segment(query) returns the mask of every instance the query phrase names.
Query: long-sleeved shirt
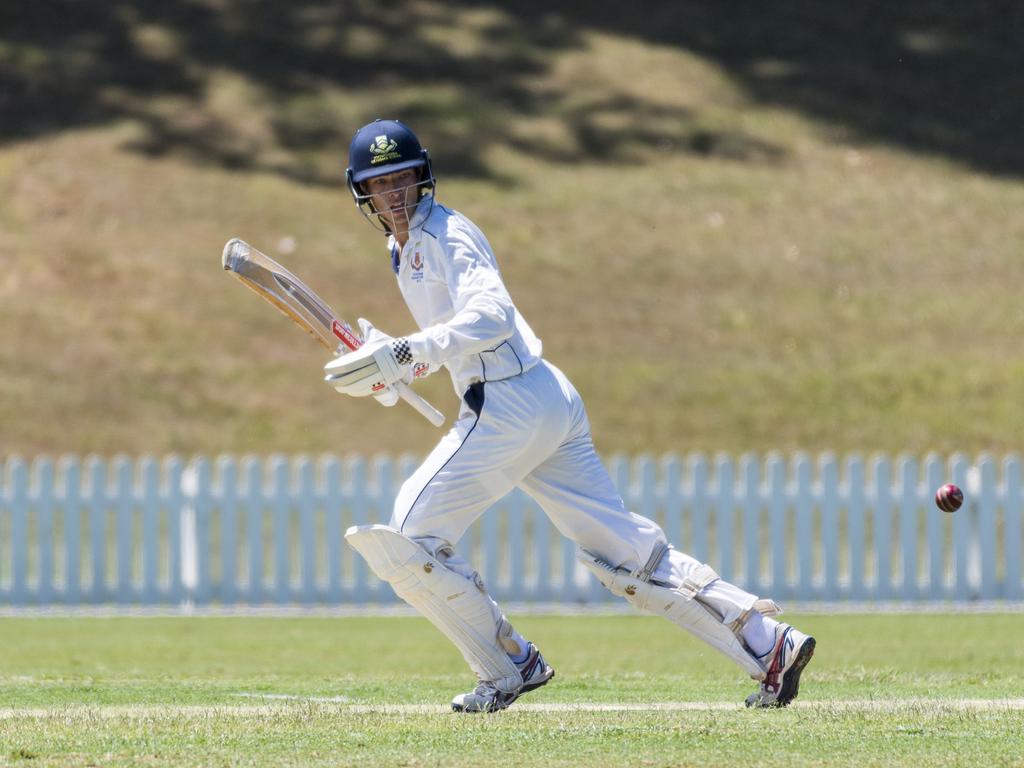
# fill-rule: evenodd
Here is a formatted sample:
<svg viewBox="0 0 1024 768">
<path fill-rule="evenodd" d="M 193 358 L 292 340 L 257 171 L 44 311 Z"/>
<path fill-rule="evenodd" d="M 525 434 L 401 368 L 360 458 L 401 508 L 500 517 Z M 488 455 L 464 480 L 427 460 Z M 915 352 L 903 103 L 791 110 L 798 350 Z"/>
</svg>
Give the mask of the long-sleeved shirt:
<svg viewBox="0 0 1024 768">
<path fill-rule="evenodd" d="M 420 330 L 406 337 L 413 362 L 446 367 L 459 397 L 474 382 L 505 380 L 530 369 L 542 358 L 542 344 L 514 305 L 502 280 L 493 251 L 480 229 L 462 214 L 438 203 L 428 196 L 421 201 L 412 219 L 408 241 L 400 251 L 393 235 L 387 240 L 400 290 Z"/>
</svg>

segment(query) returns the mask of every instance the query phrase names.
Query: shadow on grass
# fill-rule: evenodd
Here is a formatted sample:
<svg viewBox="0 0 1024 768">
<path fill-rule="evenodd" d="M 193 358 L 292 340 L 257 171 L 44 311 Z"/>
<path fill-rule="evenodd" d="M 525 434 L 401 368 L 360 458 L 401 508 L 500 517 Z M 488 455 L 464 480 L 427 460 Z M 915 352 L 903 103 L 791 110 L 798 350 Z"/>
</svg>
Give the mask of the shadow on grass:
<svg viewBox="0 0 1024 768">
<path fill-rule="evenodd" d="M 1024 120 L 1019 74 L 1024 70 L 1024 6 L 1007 0 L 838 3 L 797 0 L 772 4 L 746 2 L 512 2 L 390 2 L 302 0 L 255 3 L 236 0 L 37 0 L 0 5 L 0 144 L 71 128 L 132 119 L 144 128 L 129 147 L 143 153 L 185 152 L 203 163 L 277 173 L 311 184 L 338 185 L 340 158 L 327 170 L 323 153 L 339 158 L 370 104 L 385 106 L 417 126 L 429 125 L 430 149 L 451 175 L 491 176 L 486 156 L 493 147 L 512 147 L 552 161 L 629 162 L 656 148 L 754 161 L 778 158 L 782 151 L 738 130 L 710 130 L 690 111 L 607 89 L 590 101 L 549 76 L 556 53 L 583 47 L 585 32 L 600 31 L 690 51 L 722 67 L 755 101 L 792 109 L 845 128 L 854 137 L 941 155 L 992 174 L 1024 175 L 1024 147 L 1017 137 Z M 245 115 L 226 116 L 208 108 L 211 79 L 218 76 L 236 77 L 254 90 L 267 127 L 263 133 L 244 130 Z M 522 131 L 515 117 L 553 122 L 560 140 Z M 352 95 L 351 101 L 324 98 L 325 93 Z"/>
</svg>

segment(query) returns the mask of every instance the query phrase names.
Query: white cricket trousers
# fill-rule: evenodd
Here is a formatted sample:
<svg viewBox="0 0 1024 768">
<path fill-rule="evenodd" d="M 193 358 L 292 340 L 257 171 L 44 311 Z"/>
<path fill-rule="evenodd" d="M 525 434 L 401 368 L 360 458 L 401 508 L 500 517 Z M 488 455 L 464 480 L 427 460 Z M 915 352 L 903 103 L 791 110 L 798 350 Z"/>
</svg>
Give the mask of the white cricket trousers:
<svg viewBox="0 0 1024 768">
<path fill-rule="evenodd" d="M 569 380 L 555 367 L 543 361 L 530 370 L 514 378 L 471 386 L 458 420 L 411 478 L 404 483 L 395 502 L 391 525 L 410 538 L 417 539 L 432 553 L 443 543 L 455 546 L 470 525 L 490 506 L 518 485 L 536 500 L 563 535 L 612 566 L 634 572 L 648 565 L 655 548 L 667 541 L 661 528 L 653 521 L 628 511 L 593 447 L 587 416 L 581 399 Z M 775 639 L 774 624 L 752 610 L 757 596 L 718 578 L 703 588 L 699 596 L 727 625 L 748 616 L 743 632 L 746 642 L 759 653 L 772 649 Z M 677 588 L 701 565 L 696 559 L 671 547 L 654 570 L 653 580 Z M 449 567 L 473 579 L 473 569 L 454 553 L 446 561 Z"/>
<path fill-rule="evenodd" d="M 653 521 L 628 511 L 594 449 L 584 405 L 568 378 L 554 366 L 543 361 L 525 373 L 513 378 L 471 386 L 457 421 L 411 478 L 404 483 L 395 502 L 391 525 L 413 539 L 438 538 L 455 546 L 471 524 L 490 506 L 517 486 L 535 499 L 562 534 L 612 565 L 634 571 L 644 566 L 658 543 L 666 541 L 661 528 Z"/>
</svg>

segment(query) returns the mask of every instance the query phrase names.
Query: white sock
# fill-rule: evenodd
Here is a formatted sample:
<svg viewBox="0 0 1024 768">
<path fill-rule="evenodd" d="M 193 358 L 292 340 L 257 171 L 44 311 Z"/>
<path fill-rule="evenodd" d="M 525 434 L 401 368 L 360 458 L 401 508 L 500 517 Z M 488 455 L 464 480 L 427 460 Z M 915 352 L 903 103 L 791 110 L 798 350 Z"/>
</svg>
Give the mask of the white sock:
<svg viewBox="0 0 1024 768">
<path fill-rule="evenodd" d="M 511 637 L 517 644 L 520 650 L 518 654 L 509 654 L 510 659 L 515 663 L 521 663 L 527 660 L 528 654 L 528 649 L 529 643 L 523 636 L 513 629 Z"/>
<path fill-rule="evenodd" d="M 777 621 L 756 611 L 751 611 L 741 633 L 744 641 L 756 657 L 760 658 L 768 654 L 775 647 Z"/>
</svg>

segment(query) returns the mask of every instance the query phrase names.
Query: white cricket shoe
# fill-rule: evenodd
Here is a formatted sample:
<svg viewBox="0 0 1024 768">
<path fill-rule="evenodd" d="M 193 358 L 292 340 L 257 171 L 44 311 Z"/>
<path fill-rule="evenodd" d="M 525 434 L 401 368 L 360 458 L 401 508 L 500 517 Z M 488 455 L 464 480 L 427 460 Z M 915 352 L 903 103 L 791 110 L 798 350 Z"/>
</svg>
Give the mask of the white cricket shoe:
<svg viewBox="0 0 1024 768">
<path fill-rule="evenodd" d="M 494 712 L 508 707 L 521 695 L 544 685 L 555 675 L 553 668 L 547 665 L 536 646 L 531 641 L 528 646 L 528 655 L 524 662 L 516 664 L 524 682 L 520 687 L 512 691 L 504 691 L 497 688 L 489 681 L 481 681 L 473 692 L 457 695 L 452 702 L 452 709 L 457 712 Z"/>
<path fill-rule="evenodd" d="M 776 644 L 768 656 L 767 674 L 758 691 L 746 698 L 746 707 L 785 707 L 798 695 L 800 674 L 813 655 L 816 643 L 815 639 L 784 623 L 779 623 L 776 629 Z"/>
</svg>

